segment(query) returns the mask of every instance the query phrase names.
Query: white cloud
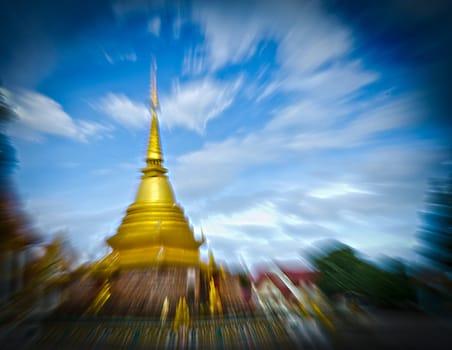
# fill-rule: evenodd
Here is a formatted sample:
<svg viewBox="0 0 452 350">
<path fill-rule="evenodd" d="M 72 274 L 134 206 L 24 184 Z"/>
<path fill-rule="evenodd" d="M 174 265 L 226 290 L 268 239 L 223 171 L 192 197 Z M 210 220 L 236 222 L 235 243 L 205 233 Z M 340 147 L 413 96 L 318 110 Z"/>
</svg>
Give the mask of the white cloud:
<svg viewBox="0 0 452 350">
<path fill-rule="evenodd" d="M 217 117 L 231 105 L 242 83 L 242 79 L 238 79 L 231 83 L 221 83 L 210 78 L 206 78 L 181 84 L 178 82 L 174 85 L 170 95 L 162 98 L 162 123 L 168 127 L 179 126 L 201 133 L 205 130 L 207 123 L 212 119 Z"/>
<path fill-rule="evenodd" d="M 261 89 L 263 91 L 256 97 L 256 102 L 259 102 L 272 94 L 277 91 L 282 87 L 282 81 L 273 81 L 269 82 L 265 82 Z"/>
<path fill-rule="evenodd" d="M 263 24 L 260 15 L 248 16 L 249 3 L 240 4 L 238 9 L 234 3 L 223 4 L 215 3 L 206 3 L 200 6 L 194 6 L 193 11 L 193 20 L 200 24 L 203 33 L 205 37 L 205 43 L 203 51 L 207 55 L 203 69 L 216 70 L 229 63 L 237 63 L 252 56 L 255 52 L 263 29 Z M 194 50 L 190 53 L 194 55 L 198 52 Z"/>
<path fill-rule="evenodd" d="M 205 68 L 206 61 L 205 54 L 205 49 L 201 46 L 197 46 L 194 48 L 189 48 L 187 52 L 184 55 L 183 65 L 182 70 L 182 75 L 189 75 L 187 74 L 197 75 L 203 72 Z"/>
<path fill-rule="evenodd" d="M 209 217 L 206 221 L 203 222 L 204 227 L 209 230 L 212 234 L 217 235 L 221 231 L 216 228 L 219 226 L 234 226 L 238 227 L 250 225 L 257 225 L 270 226 L 276 229 L 278 225 L 279 217 L 272 206 L 267 203 L 260 203 L 255 206 L 241 212 L 236 212 L 231 215 L 225 216 L 221 214 Z M 224 233 L 229 236 L 231 233 L 224 229 Z"/>
<path fill-rule="evenodd" d="M 330 102 L 336 99 L 341 98 L 354 92 L 374 82 L 378 79 L 378 74 L 364 70 L 360 61 L 352 61 L 350 62 L 344 62 L 340 64 L 336 64 L 330 67 L 310 73 L 304 73 L 290 74 L 280 83 L 282 88 L 286 90 L 298 90 L 306 96 L 311 96 L 317 99 Z"/>
<path fill-rule="evenodd" d="M 177 13 L 173 23 L 173 35 L 175 39 L 179 39 L 183 21 L 181 13 L 181 8 L 177 8 Z"/>
<path fill-rule="evenodd" d="M 182 84 L 178 82 L 175 83 L 170 94 L 162 97 L 161 102 L 162 115 L 160 118 L 160 123 L 168 127 L 183 127 L 201 134 L 204 131 L 208 122 L 217 117 L 231 105 L 242 83 L 242 79 L 238 79 L 232 82 L 226 83 L 221 83 L 210 78 L 200 79 L 200 80 L 187 82 Z M 92 104 L 92 107 L 104 113 L 120 124 L 127 127 L 134 128 L 141 128 L 148 125 L 150 116 L 149 111 L 145 104 L 137 102 L 132 100 L 124 94 L 116 94 L 111 92 Z"/>
<path fill-rule="evenodd" d="M 309 132 L 301 132 L 293 137 L 288 146 L 295 150 L 332 149 L 350 148 L 359 146 L 368 143 L 376 135 L 381 132 L 403 128 L 419 122 L 423 109 L 412 97 L 403 97 L 395 100 L 384 102 L 380 101 L 381 105 L 362 111 L 351 120 L 342 127 L 328 128 L 321 130 Z"/>
<path fill-rule="evenodd" d="M 282 16 L 281 26 L 277 27 L 282 31 L 278 33 L 280 40 L 279 47 L 277 53 L 279 60 L 287 71 L 300 73 L 312 71 L 324 64 L 341 57 L 349 52 L 352 48 L 352 44 L 350 32 L 331 15 L 326 13 L 321 7 L 319 1 L 305 1 L 294 8 L 292 4 L 284 10 L 292 21 L 287 21 L 287 17 Z M 292 27 L 288 28 L 286 23 L 291 23 Z M 292 13 L 289 11 L 297 11 Z"/>
<path fill-rule="evenodd" d="M 321 199 L 334 197 L 337 196 L 343 196 L 352 193 L 371 194 L 373 193 L 366 190 L 360 189 L 352 185 L 344 183 L 336 183 L 331 185 L 313 190 L 307 194 L 309 196 L 319 198 Z"/>
<path fill-rule="evenodd" d="M 297 93 L 310 103 L 316 102 L 317 104 L 328 105 L 334 110 L 339 103 L 346 102 L 361 92 L 361 89 L 373 83 L 379 79 L 379 74 L 365 69 L 360 61 L 354 60 L 333 64 L 323 69 L 319 69 L 312 72 L 281 71 L 269 82 L 265 82 L 262 86 L 256 99 L 258 102 L 275 93 L 287 93 L 285 92 Z"/>
<path fill-rule="evenodd" d="M 405 242 L 413 242 L 416 231 L 416 213 L 422 202 L 427 169 L 447 158 L 447 153 L 440 155 L 433 149 L 427 149 L 414 146 L 401 145 L 374 149 L 361 153 L 356 153 L 347 161 L 347 156 L 339 155 L 334 162 L 327 162 L 316 153 L 303 158 L 303 165 L 291 167 L 292 179 L 281 179 L 285 170 L 270 174 L 265 172 L 265 182 L 260 182 L 254 177 L 235 178 L 235 190 L 224 190 L 224 184 L 208 194 L 199 189 L 196 201 L 188 201 L 188 212 L 198 205 L 193 221 L 201 223 L 215 253 L 227 260 L 235 259 L 241 254 L 247 254 L 252 262 L 258 257 L 279 258 L 288 254 L 296 256 L 304 244 L 326 238 L 338 238 L 347 243 L 363 249 L 372 246 L 394 245 L 402 248 Z M 333 167 L 335 177 L 328 180 L 317 178 L 316 173 Z M 191 172 L 191 177 L 203 177 L 205 170 L 217 165 L 207 162 L 198 172 Z M 237 197 L 237 182 L 242 182 L 246 189 Z M 344 174 L 354 181 L 348 182 L 342 180 Z M 241 167 L 241 161 L 231 165 Z M 184 179 L 177 179 L 177 184 Z M 204 204 L 199 206 L 199 200 Z"/>
<path fill-rule="evenodd" d="M 392 143 L 373 143 L 375 134 L 416 125 L 424 112 L 414 96 L 383 99 L 379 98 L 353 108 L 348 104 L 338 111 L 339 119 L 335 118 L 334 106 L 316 104 L 311 100 L 298 102 L 287 108 L 287 113 L 275 113 L 273 119 L 260 129 L 241 137 L 228 137 L 224 141 L 206 143 L 201 149 L 181 156 L 177 160 L 173 178 L 178 193 L 195 223 L 201 223 L 217 258 L 230 261 L 244 255 L 251 264 L 263 256 L 269 259 L 277 259 L 287 255 L 298 256 L 304 244 L 326 238 L 335 238 L 368 252 L 371 246 L 404 246 L 403 241 L 412 241 L 416 231 L 416 212 L 421 205 L 425 182 L 429 174 L 434 173 L 435 165 L 448 158 L 446 152 L 438 153 L 433 144 L 420 142 L 398 144 L 399 138 Z M 355 147 L 354 153 L 336 153 L 334 158 L 325 157 L 325 150 L 336 150 Z M 291 177 L 285 171 L 289 163 Z M 392 255 L 396 249 L 386 251 Z"/>
<path fill-rule="evenodd" d="M 181 84 L 177 81 L 174 85 L 170 95 L 163 96 L 161 100 L 162 115 L 160 118 L 160 123 L 168 127 L 183 127 L 201 134 L 204 131 L 208 122 L 217 117 L 231 105 L 242 83 L 242 78 L 229 83 L 221 83 L 210 78 L 206 78 Z M 146 126 L 149 122 L 149 111 L 145 104 L 134 101 L 125 95 L 121 94 L 108 93 L 97 102 L 92 104 L 94 108 L 104 113 L 120 124 L 127 127 L 134 128 L 140 128 Z"/>
<path fill-rule="evenodd" d="M 323 104 L 312 99 L 301 99 L 303 100 L 285 106 L 274 113 L 274 117 L 265 126 L 266 132 L 275 132 L 299 130 L 302 129 L 303 131 L 312 130 L 325 129 L 332 126 L 339 119 L 348 113 L 350 113 L 350 109 L 346 106 L 336 106 L 328 104 Z"/>
<path fill-rule="evenodd" d="M 204 50 L 206 58 L 204 68 L 214 71 L 232 63 L 240 63 L 256 54 L 259 43 L 265 40 L 275 40 L 278 44 L 277 57 L 285 70 L 299 73 L 311 71 L 332 60 L 339 58 L 351 50 L 351 37 L 349 31 L 337 21 L 335 17 L 326 13 L 322 8 L 319 1 L 284 1 L 275 6 L 274 1 L 249 1 L 245 3 L 232 3 L 224 4 L 217 2 L 209 2 L 209 4 L 196 4 L 193 9 L 192 19 L 199 24 L 205 37 Z M 191 51 L 191 55 L 196 55 L 196 51 Z"/>
<path fill-rule="evenodd" d="M 121 61 L 126 61 L 135 62 L 137 60 L 137 56 L 135 52 L 131 52 L 129 53 L 118 56 Z"/>
<path fill-rule="evenodd" d="M 210 215 L 202 221 L 203 230 L 207 236 L 210 245 L 213 249 L 217 259 L 230 261 L 235 259 L 236 260 L 242 255 L 251 255 L 248 262 L 254 262 L 264 256 L 269 259 L 281 257 L 280 251 L 283 245 L 285 255 L 299 255 L 300 244 L 298 240 L 292 238 L 284 234 L 281 230 L 282 223 L 291 219 L 284 215 L 268 202 L 254 204 L 243 211 L 237 211 L 229 215 L 219 214 Z"/>
<path fill-rule="evenodd" d="M 108 63 L 113 64 L 114 64 L 114 59 L 105 51 L 103 51 L 104 56 Z"/>
<path fill-rule="evenodd" d="M 200 150 L 185 154 L 178 158 L 174 172 L 174 177 L 177 184 L 177 190 L 185 196 L 191 197 L 203 194 L 219 192 L 228 186 L 244 169 L 259 165 L 273 163 L 277 163 L 281 161 L 280 155 L 284 148 L 284 137 L 281 135 L 275 135 L 271 136 L 258 133 L 257 135 L 249 135 L 243 138 L 232 137 L 220 142 L 206 143 Z M 186 174 L 197 174 L 194 176 L 187 177 Z"/>
<path fill-rule="evenodd" d="M 365 69 L 359 60 L 347 58 L 353 49 L 353 40 L 350 30 L 333 15 L 322 8 L 321 1 L 284 1 L 276 7 L 274 1 L 251 1 L 244 4 L 231 3 L 226 6 L 217 2 L 206 4 L 195 4 L 192 15 L 192 20 L 199 24 L 205 39 L 203 44 L 188 48 L 185 53 L 183 65 L 183 75 L 197 75 L 208 71 L 212 73 L 231 64 L 242 64 L 254 55 L 258 55 L 257 49 L 259 45 L 268 42 L 274 42 L 276 46 L 275 61 L 280 65 L 270 79 L 265 80 L 255 97 L 257 102 L 276 92 L 294 92 L 319 104 L 324 104 L 350 97 L 364 87 L 377 80 L 380 75 Z M 334 110 L 341 106 L 335 105 L 330 108 Z"/>
<path fill-rule="evenodd" d="M 110 127 L 96 122 L 84 120 L 76 120 L 66 113 L 61 105 L 49 97 L 33 91 L 27 90 L 18 90 L 7 93 L 9 102 L 18 119 L 11 127 L 10 131 L 15 136 L 38 141 L 42 140 L 43 135 L 56 135 L 65 137 L 84 142 L 91 138 L 96 137 L 110 130 Z"/>
<path fill-rule="evenodd" d="M 160 17 L 156 16 L 157 17 L 154 17 L 148 21 L 148 31 L 157 37 L 160 35 L 161 21 Z"/>
<path fill-rule="evenodd" d="M 102 52 L 105 58 L 109 64 L 113 65 L 119 62 L 136 62 L 137 60 L 137 56 L 135 52 L 131 51 L 127 53 L 112 53 L 108 52 L 104 49 L 102 49 Z"/>
<path fill-rule="evenodd" d="M 388 101 L 376 100 L 379 106 L 370 111 L 366 107 L 363 111 L 359 105 L 355 108 L 349 105 L 331 106 L 325 105 L 309 100 L 294 103 L 275 113 L 273 118 L 263 127 L 241 137 L 229 137 L 222 141 L 206 143 L 201 149 L 180 156 L 177 160 L 174 172 L 178 190 L 185 196 L 189 197 L 223 190 L 235 182 L 239 175 L 248 169 L 260 166 L 284 164 L 294 157 L 313 155 L 320 151 L 351 149 L 371 144 L 375 135 L 380 132 L 394 130 L 408 126 L 416 122 L 423 110 L 416 104 L 413 96 Z M 188 178 L 184 174 L 198 174 Z"/>
<path fill-rule="evenodd" d="M 127 127 L 134 128 L 141 128 L 149 124 L 150 116 L 148 108 L 146 107 L 144 103 L 140 103 L 133 101 L 124 94 L 115 94 L 111 92 L 92 105 L 95 109 L 99 110 L 107 115 L 120 124 Z"/>
</svg>

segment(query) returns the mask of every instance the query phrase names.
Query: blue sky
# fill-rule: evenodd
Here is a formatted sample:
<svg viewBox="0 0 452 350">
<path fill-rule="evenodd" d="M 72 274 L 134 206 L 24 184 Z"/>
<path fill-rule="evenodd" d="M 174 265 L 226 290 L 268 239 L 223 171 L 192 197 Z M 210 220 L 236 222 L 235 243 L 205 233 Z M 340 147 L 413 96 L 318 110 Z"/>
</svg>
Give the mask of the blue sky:
<svg viewBox="0 0 452 350">
<path fill-rule="evenodd" d="M 448 100 L 450 69 L 448 65 L 450 36 L 445 25 L 451 7 L 446 2 L 434 1 L 430 3 L 398 1 L 361 5 L 357 2 L 319 1 L 253 1 L 224 3 L 219 1 L 111 1 L 79 5 L 49 1 L 26 7 L 14 3 L 7 7 L 2 24 L 3 36 L 0 43 L 6 52 L 0 59 L 0 79 L 18 118 L 8 131 L 17 150 L 19 163 L 15 180 L 25 208 L 44 238 L 64 231 L 83 259 L 97 257 L 107 252 L 104 239 L 114 234 L 128 205 L 132 202 L 139 180 L 149 129 L 148 97 L 151 56 L 156 58 L 161 111 L 159 119 L 166 166 L 179 203 L 185 210 L 197 236 L 203 230 L 209 245 L 218 259 L 232 264 L 241 258 L 253 264 L 271 258 L 286 261 L 297 260 L 304 251 L 321 239 L 338 239 L 373 257 L 384 255 L 413 259 L 418 219 L 428 178 L 450 173 L 450 110 Z"/>
</svg>

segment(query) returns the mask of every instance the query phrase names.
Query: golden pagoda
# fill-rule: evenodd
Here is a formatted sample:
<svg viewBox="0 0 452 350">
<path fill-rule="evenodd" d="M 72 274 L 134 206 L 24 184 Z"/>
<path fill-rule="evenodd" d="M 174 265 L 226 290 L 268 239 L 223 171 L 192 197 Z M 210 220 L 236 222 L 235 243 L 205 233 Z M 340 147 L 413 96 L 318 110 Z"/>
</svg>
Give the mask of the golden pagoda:
<svg viewBox="0 0 452 350">
<path fill-rule="evenodd" d="M 207 306 L 214 303 L 217 311 L 224 294 L 225 305 L 220 306 L 223 313 L 236 312 L 236 305 L 242 305 L 241 309 L 246 310 L 246 305 L 238 287 L 238 277 L 230 275 L 227 279 L 216 264 L 212 251 L 209 252 L 209 263 L 203 262 L 200 258 L 199 247 L 205 242 L 204 235 L 201 229 L 202 240 L 196 240 L 193 231 L 182 209 L 176 202 L 173 190 L 167 175 L 167 169 L 163 167 L 163 156 L 160 138 L 158 117 L 159 104 L 154 67 L 151 71 L 151 94 L 150 103 L 151 125 L 146 157 L 146 166 L 141 170 L 143 174 L 133 203 L 128 207 L 125 215 L 115 234 L 106 240 L 112 249 L 111 253 L 104 259 L 92 265 L 89 276 L 75 284 L 78 286 L 70 290 L 66 300 L 75 307 L 63 307 L 68 310 L 84 309 L 83 314 L 142 316 L 161 317 L 162 321 L 175 316 L 181 297 L 186 302 L 190 315 L 208 314 Z"/>
<path fill-rule="evenodd" d="M 141 170 L 143 174 L 133 203 L 129 206 L 116 234 L 107 239 L 108 245 L 112 248 L 112 252 L 92 269 L 103 281 L 103 286 L 108 286 L 108 290 L 100 288 L 86 313 L 120 315 L 157 316 L 162 314 L 162 305 L 167 305 L 164 315 L 173 316 L 176 312 L 176 306 L 180 298 L 184 298 L 194 314 L 198 312 L 197 306 L 203 298 L 204 271 L 208 266 L 200 260 L 199 248 L 204 242 L 204 235 L 200 241 L 195 239 L 193 231 L 181 207 L 177 204 L 172 187 L 166 174 L 168 170 L 163 167 L 163 159 L 157 114 L 159 107 L 155 71 L 155 67 L 151 72 L 151 94 L 150 103 L 151 125 L 146 157 L 146 166 Z M 99 284 L 94 280 L 91 285 Z"/>
<path fill-rule="evenodd" d="M 204 242 L 204 233 L 201 240 L 197 241 L 181 207 L 177 203 L 163 163 L 157 113 L 159 105 L 156 86 L 155 69 L 153 69 L 151 79 L 151 128 L 146 157 L 146 165 L 142 170 L 143 175 L 134 201 L 129 207 L 115 235 L 106 240 L 113 250 L 107 257 L 73 274 L 73 278 L 64 291 L 63 302 L 53 315 L 45 320 L 39 336 L 34 342 L 38 348 L 91 348 L 108 349 L 112 348 L 193 349 L 237 349 L 285 347 L 293 348 L 289 333 L 281 319 L 256 316 L 248 317 L 248 302 L 242 297 L 239 275 L 228 273 L 216 263 L 211 250 L 208 263 L 200 261 L 199 248 Z M 68 318 L 61 322 L 64 315 L 77 316 Z M 158 316 L 161 322 L 155 322 Z"/>
<path fill-rule="evenodd" d="M 163 157 L 160 139 L 157 112 L 159 106 L 156 83 L 155 70 L 153 70 L 150 108 L 151 114 L 151 127 L 146 159 L 146 166 L 141 170 L 143 174 L 134 202 L 128 207 L 127 212 L 115 235 L 109 238 L 107 242 L 113 249 L 113 253 L 117 258 L 118 267 L 122 268 L 150 266 L 155 265 L 183 265 L 198 266 L 200 262 L 199 257 L 199 247 L 204 241 L 197 241 L 181 207 L 176 202 L 173 190 L 166 174 L 168 170 L 163 167 Z"/>
</svg>

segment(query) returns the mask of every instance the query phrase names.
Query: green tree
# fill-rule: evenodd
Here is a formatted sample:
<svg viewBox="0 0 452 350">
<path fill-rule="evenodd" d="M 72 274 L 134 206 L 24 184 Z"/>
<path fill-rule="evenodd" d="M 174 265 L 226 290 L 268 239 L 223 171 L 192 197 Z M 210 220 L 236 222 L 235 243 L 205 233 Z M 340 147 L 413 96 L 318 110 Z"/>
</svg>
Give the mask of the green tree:
<svg viewBox="0 0 452 350">
<path fill-rule="evenodd" d="M 414 290 L 410 280 L 406 274 L 402 263 L 397 262 L 398 268 L 391 271 L 387 271 L 376 266 L 359 257 L 353 249 L 345 245 L 342 245 L 321 256 L 314 258 L 314 265 L 320 274 L 318 285 L 328 296 L 332 296 L 336 294 L 351 294 L 364 296 L 377 303 L 388 305 L 399 305 L 405 302 L 414 300 Z"/>
</svg>

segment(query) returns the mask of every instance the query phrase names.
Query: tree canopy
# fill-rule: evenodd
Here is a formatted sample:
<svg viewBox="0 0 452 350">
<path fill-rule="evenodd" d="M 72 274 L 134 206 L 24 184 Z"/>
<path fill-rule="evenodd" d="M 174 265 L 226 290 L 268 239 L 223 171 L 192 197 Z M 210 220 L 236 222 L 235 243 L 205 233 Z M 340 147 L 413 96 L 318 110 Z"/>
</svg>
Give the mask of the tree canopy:
<svg viewBox="0 0 452 350">
<path fill-rule="evenodd" d="M 404 265 L 400 263 L 395 271 L 386 271 L 360 258 L 352 248 L 347 246 L 341 246 L 331 251 L 325 255 L 316 257 L 313 262 L 320 275 L 318 282 L 319 287 L 329 296 L 333 296 L 339 294 L 351 294 L 365 297 L 374 302 L 379 304 L 390 305 L 398 305 L 405 302 L 414 300 L 414 291 L 409 278 L 405 271 Z"/>
</svg>

